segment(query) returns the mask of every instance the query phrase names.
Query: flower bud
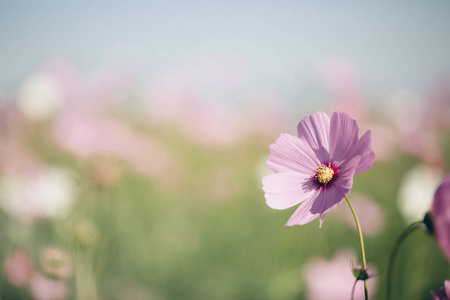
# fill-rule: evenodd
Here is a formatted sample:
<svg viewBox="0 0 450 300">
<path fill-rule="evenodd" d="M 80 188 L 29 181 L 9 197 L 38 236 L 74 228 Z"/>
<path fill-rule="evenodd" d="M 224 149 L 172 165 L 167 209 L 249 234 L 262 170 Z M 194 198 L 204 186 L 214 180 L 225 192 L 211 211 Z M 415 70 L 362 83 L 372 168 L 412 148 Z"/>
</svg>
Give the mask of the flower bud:
<svg viewBox="0 0 450 300">
<path fill-rule="evenodd" d="M 356 279 L 359 280 L 365 280 L 369 279 L 369 275 L 367 271 L 362 267 L 356 267 L 352 269 L 352 272 Z"/>
</svg>

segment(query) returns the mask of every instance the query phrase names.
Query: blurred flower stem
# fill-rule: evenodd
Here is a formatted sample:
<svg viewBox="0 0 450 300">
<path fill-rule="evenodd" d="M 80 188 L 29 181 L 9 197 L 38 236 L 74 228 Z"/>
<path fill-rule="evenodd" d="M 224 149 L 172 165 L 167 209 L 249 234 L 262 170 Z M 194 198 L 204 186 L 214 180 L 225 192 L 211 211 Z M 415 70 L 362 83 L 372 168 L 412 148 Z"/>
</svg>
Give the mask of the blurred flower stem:
<svg viewBox="0 0 450 300">
<path fill-rule="evenodd" d="M 351 295 L 351 300 L 354 300 L 354 294 L 357 282 L 358 282 L 358 279 L 356 279 L 353 285 Z"/>
<path fill-rule="evenodd" d="M 364 242 L 361 227 L 358 218 L 354 209 L 347 195 L 345 195 L 345 198 L 351 210 L 354 217 L 358 232 L 360 240 L 362 256 L 363 266 L 364 270 L 367 270 L 367 267 L 365 253 Z M 368 300 L 367 280 L 364 280 L 364 288 L 365 300 Z"/>
<path fill-rule="evenodd" d="M 77 250 L 77 256 L 75 262 L 75 268 L 76 276 L 75 280 L 76 290 L 76 300 L 98 300 L 96 281 L 93 268 L 94 264 L 92 254 Z"/>
<path fill-rule="evenodd" d="M 402 233 L 397 240 L 395 245 L 392 251 L 390 256 L 388 265 L 387 282 L 387 300 L 391 299 L 391 291 L 392 283 L 393 271 L 396 257 L 399 249 L 402 243 L 410 233 L 412 233 L 415 229 L 419 228 L 423 221 L 416 221 L 408 226 Z"/>
</svg>

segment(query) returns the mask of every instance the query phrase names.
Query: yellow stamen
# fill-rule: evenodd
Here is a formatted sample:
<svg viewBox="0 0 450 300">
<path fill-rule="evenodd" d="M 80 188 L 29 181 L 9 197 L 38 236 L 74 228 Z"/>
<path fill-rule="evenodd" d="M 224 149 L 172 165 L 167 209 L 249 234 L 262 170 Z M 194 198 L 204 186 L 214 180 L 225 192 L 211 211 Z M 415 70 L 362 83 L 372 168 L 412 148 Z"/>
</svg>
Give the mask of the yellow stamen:
<svg viewBox="0 0 450 300">
<path fill-rule="evenodd" d="M 324 185 L 325 185 L 330 182 L 333 178 L 334 174 L 334 170 L 331 168 L 323 164 L 319 167 L 318 167 L 316 172 L 315 179 L 320 183 Z"/>
</svg>

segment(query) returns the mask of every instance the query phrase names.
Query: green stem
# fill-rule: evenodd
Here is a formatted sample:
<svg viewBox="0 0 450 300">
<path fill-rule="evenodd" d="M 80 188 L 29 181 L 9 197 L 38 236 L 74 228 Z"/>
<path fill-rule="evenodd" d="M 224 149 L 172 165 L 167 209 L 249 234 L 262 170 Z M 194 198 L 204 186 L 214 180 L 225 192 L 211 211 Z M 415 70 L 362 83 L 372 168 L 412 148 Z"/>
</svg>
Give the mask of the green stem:
<svg viewBox="0 0 450 300">
<path fill-rule="evenodd" d="M 364 242 L 361 227 L 358 218 L 354 209 L 347 195 L 345 195 L 345 198 L 352 212 L 357 228 L 360 240 L 361 250 L 362 254 L 363 266 L 364 270 L 367 270 L 366 260 L 365 253 Z M 364 288 L 365 300 L 368 300 L 368 295 L 367 280 L 364 280 Z"/>
<path fill-rule="evenodd" d="M 402 243 L 410 233 L 411 233 L 420 226 L 423 222 L 424 221 L 416 221 L 408 226 L 402 233 L 399 237 L 391 253 L 389 260 L 387 278 L 387 298 L 385 299 L 389 300 L 391 295 L 392 279 L 393 272 L 395 260 L 397 254 L 400 247 Z"/>
<path fill-rule="evenodd" d="M 356 286 L 356 285 L 358 281 L 358 279 L 356 279 L 352 288 L 351 299 L 352 300 L 354 299 L 354 293 Z"/>
</svg>

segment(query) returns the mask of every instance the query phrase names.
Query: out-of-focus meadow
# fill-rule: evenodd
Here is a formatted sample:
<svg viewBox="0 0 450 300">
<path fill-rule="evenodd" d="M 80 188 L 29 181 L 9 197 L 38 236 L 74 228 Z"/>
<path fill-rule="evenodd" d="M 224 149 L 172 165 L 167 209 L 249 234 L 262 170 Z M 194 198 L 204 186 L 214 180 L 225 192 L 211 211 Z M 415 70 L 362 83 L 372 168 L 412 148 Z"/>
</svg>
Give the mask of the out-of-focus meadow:
<svg viewBox="0 0 450 300">
<path fill-rule="evenodd" d="M 97 73 L 83 72 L 69 59 L 47 58 L 9 92 L 0 92 L 0 258 L 2 269 L 0 284 L 0 299 L 277 299 L 349 299 L 353 280 L 350 267 L 361 263 L 358 237 L 352 216 L 345 202 L 328 214 L 321 229 L 317 220 L 304 226 L 282 227 L 296 208 L 281 211 L 273 210 L 266 206 L 261 181 L 263 176 L 273 173 L 264 165 L 269 153 L 268 147 L 283 132 L 295 135 L 297 123 L 307 114 L 322 110 L 330 114 L 336 110 L 346 112 L 359 123 L 360 131 L 372 130 L 372 146 L 377 158 L 372 169 L 355 177 L 351 198 L 362 224 L 370 273 L 377 275 L 369 281 L 371 299 L 385 299 L 388 257 L 398 236 L 407 225 L 422 218 L 429 209 L 435 189 L 450 167 L 450 76 L 440 76 L 420 92 L 401 86 L 365 91 L 358 65 L 350 59 L 330 59 L 320 65 L 320 76 L 315 78 L 319 92 L 302 91 L 299 103 L 287 101 L 282 89 L 249 85 L 247 66 L 239 55 L 222 53 L 214 56 L 200 56 L 191 66 L 171 65 L 145 81 L 131 72 L 106 67 Z M 401 248 L 394 279 L 394 299 L 429 299 L 429 289 L 437 290 L 449 276 L 449 266 L 432 236 L 422 230 L 414 233 Z"/>
</svg>

